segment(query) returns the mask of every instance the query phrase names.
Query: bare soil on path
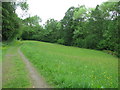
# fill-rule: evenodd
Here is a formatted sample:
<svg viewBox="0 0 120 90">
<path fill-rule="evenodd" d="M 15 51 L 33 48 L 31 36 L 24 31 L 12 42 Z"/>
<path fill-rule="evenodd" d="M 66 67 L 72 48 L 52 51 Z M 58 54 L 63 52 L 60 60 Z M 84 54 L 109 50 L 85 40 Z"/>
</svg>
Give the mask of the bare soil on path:
<svg viewBox="0 0 120 90">
<path fill-rule="evenodd" d="M 49 88 L 49 86 L 48 85 L 42 77 L 41 75 L 40 77 L 40 75 L 32 65 L 29 61 L 24 55 L 21 51 L 19 47 L 18 49 L 18 52 L 20 55 L 23 61 L 26 65 L 26 67 L 28 71 L 31 78 L 33 84 L 33 88 Z"/>
<path fill-rule="evenodd" d="M 9 88 L 9 87 L 12 88 L 10 87 L 15 88 L 13 87 L 18 88 L 50 88 L 50 85 L 47 84 L 44 79 L 40 74 L 40 73 L 37 72 L 36 68 L 34 68 L 34 67 L 24 55 L 21 51 L 19 46 L 12 46 L 8 48 L 3 58 L 1 59 L 3 59 L 2 64 L 2 87 Z M 25 65 L 22 65 L 23 63 Z M 19 65 L 20 63 L 21 65 Z M 21 70 L 22 69 L 24 70 Z M 26 73 L 23 73 L 24 72 Z M 24 76 L 25 75 L 27 76 Z M 23 82 L 24 81 L 26 82 Z M 24 84 L 21 84 L 22 83 Z"/>
</svg>

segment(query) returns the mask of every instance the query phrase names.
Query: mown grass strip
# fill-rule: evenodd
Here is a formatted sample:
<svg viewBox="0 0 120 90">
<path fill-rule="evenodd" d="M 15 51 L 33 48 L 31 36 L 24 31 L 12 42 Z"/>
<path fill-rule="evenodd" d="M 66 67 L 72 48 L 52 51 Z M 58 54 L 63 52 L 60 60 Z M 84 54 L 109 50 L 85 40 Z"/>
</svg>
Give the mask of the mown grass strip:
<svg viewBox="0 0 120 90">
<path fill-rule="evenodd" d="M 3 58 L 2 64 L 3 74 L 2 73 L 3 78 L 2 76 L 3 81 L 2 88 L 28 88 L 32 87 L 32 85 L 29 77 L 28 72 L 26 69 L 25 65 L 21 59 L 21 58 L 18 53 L 17 51 L 18 47 L 17 45 L 11 45 L 13 46 L 9 46 L 9 48 L 4 49 L 6 47 L 3 47 L 3 53 L 2 52 Z"/>
</svg>

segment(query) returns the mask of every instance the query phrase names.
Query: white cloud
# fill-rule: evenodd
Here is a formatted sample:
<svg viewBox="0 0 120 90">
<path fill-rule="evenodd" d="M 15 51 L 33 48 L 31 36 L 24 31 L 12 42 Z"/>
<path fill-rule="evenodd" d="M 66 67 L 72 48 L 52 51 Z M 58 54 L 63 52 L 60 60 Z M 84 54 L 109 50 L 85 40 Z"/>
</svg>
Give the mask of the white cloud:
<svg viewBox="0 0 120 90">
<path fill-rule="evenodd" d="M 29 7 L 28 14 L 29 12 L 31 16 L 36 15 L 38 15 L 42 20 L 42 24 L 46 22 L 46 20 L 50 19 L 48 18 L 53 18 L 57 20 L 61 20 L 64 16 L 66 11 L 67 11 L 69 7 L 74 6 L 76 7 L 77 6 L 79 5 L 77 4 L 81 5 L 85 5 L 87 7 L 94 7 L 98 4 L 100 4 L 105 1 L 108 1 L 106 0 L 28 0 Z M 20 10 L 17 10 L 17 13 L 20 14 Z"/>
</svg>

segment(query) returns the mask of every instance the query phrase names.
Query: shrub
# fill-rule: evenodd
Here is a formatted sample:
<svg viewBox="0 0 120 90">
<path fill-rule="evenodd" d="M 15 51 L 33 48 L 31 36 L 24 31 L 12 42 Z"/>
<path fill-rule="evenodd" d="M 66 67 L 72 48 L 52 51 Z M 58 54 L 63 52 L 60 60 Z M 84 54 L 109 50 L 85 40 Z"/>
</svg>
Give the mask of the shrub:
<svg viewBox="0 0 120 90">
<path fill-rule="evenodd" d="M 97 47 L 98 42 L 99 44 L 99 40 L 98 40 L 96 35 L 90 35 L 86 37 L 85 40 L 85 48 L 96 49 Z"/>
<path fill-rule="evenodd" d="M 65 43 L 64 39 L 58 39 L 57 42 L 59 44 L 64 44 Z"/>
<path fill-rule="evenodd" d="M 80 38 L 77 38 L 74 42 L 74 46 L 81 47 L 81 48 L 84 47 L 84 40 Z"/>
</svg>

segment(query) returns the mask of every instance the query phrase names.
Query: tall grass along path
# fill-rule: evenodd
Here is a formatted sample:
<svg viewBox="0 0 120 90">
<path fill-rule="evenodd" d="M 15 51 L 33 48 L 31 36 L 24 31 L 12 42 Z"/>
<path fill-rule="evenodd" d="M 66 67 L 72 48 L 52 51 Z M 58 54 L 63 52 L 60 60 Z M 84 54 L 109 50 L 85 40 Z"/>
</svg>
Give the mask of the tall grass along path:
<svg viewBox="0 0 120 90">
<path fill-rule="evenodd" d="M 20 50 L 20 48 L 18 48 L 18 52 L 20 55 L 23 61 L 26 65 L 26 67 L 28 70 L 33 83 L 33 88 L 48 88 L 49 87 L 43 79 L 38 73 L 36 70 L 29 61 L 23 54 Z"/>
</svg>

